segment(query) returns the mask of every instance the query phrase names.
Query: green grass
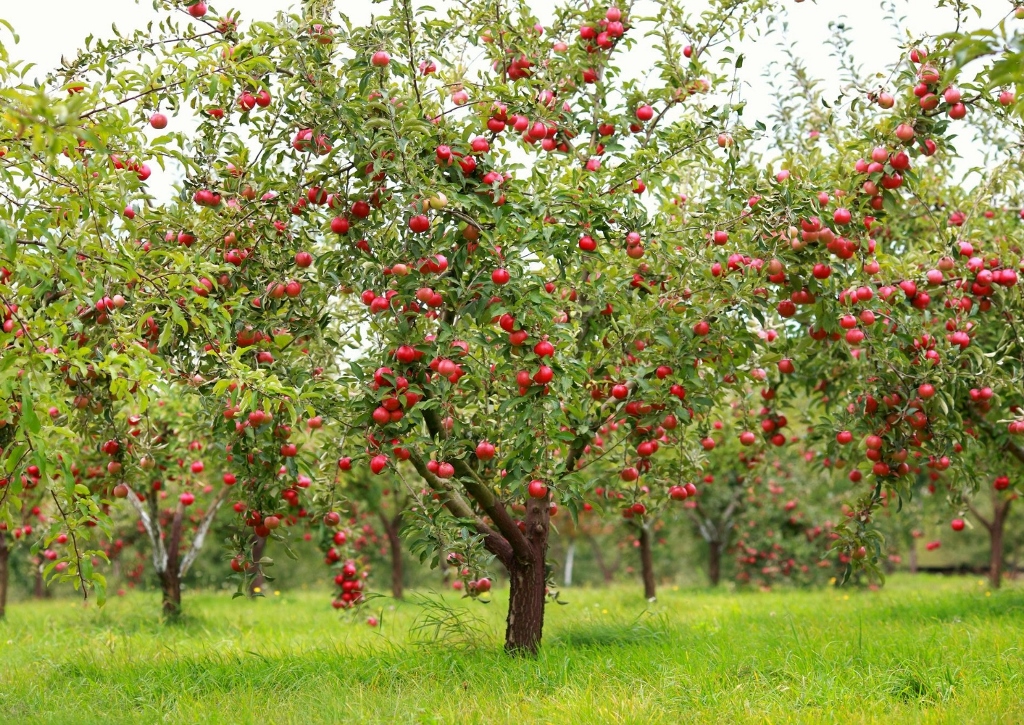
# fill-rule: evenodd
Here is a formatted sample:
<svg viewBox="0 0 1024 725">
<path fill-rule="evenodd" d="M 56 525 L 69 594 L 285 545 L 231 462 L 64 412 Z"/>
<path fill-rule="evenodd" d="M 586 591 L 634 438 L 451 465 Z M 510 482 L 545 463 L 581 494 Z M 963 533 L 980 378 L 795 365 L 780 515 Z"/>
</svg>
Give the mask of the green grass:
<svg viewBox="0 0 1024 725">
<path fill-rule="evenodd" d="M 663 590 L 656 606 L 643 601 L 638 586 L 603 590 L 566 590 L 567 606 L 549 605 L 543 651 L 537 660 L 511 660 L 499 652 L 504 613 L 503 591 L 487 607 L 445 595 L 451 611 L 377 598 L 369 605 L 383 620 L 379 630 L 365 625 L 366 609 L 354 617 L 329 610 L 326 593 L 290 592 L 256 601 L 232 600 L 222 592 L 186 596 L 187 622 L 171 626 L 159 624 L 157 597 L 138 593 L 112 601 L 102 610 L 65 600 L 14 604 L 0 630 L 0 720 L 4 723 L 316 723 L 788 723 L 1024 723 L 1024 588 L 1018 586 L 991 593 L 975 579 L 894 577 L 883 590 L 750 593 Z M 440 621 L 440 640 L 430 641 L 435 631 L 413 629 L 432 615 Z"/>
</svg>

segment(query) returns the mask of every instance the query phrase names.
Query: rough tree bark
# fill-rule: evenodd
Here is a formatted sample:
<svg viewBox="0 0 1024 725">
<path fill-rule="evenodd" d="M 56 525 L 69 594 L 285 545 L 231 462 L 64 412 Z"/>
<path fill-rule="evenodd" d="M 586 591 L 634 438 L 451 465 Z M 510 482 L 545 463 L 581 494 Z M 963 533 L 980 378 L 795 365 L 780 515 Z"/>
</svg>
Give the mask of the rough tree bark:
<svg viewBox="0 0 1024 725">
<path fill-rule="evenodd" d="M 263 559 L 267 539 L 254 534 L 253 537 L 251 553 L 251 561 L 258 562 Z M 265 581 L 262 567 L 258 566 L 256 574 L 250 584 L 249 590 L 251 595 L 257 587 L 261 589 L 264 585 Z"/>
<path fill-rule="evenodd" d="M 526 536 L 530 551 L 528 557 L 513 556 L 508 566 L 510 582 L 510 601 L 507 620 L 505 649 L 508 653 L 516 655 L 536 655 L 542 636 L 546 595 L 546 579 L 545 556 L 549 531 L 549 500 L 545 499 L 528 499 L 525 522 Z"/>
<path fill-rule="evenodd" d="M 179 551 L 181 540 L 183 520 L 185 509 L 184 505 L 179 503 L 175 513 L 167 543 L 167 557 L 165 569 L 160 574 L 163 598 L 163 613 L 167 619 L 173 621 L 181 616 L 181 581 L 179 563 Z"/>
<path fill-rule="evenodd" d="M 3 532 L 0 532 L 0 621 L 6 616 L 6 606 L 8 593 L 9 573 L 9 562 L 10 550 L 7 545 L 6 536 Z"/>
<path fill-rule="evenodd" d="M 991 497 L 993 513 L 991 520 L 986 519 L 972 504 L 968 503 L 969 508 L 974 516 L 988 531 L 990 539 L 990 554 L 989 575 L 990 585 L 997 589 L 1001 587 L 1003 566 L 1004 542 L 1003 538 L 1006 519 L 1013 499 L 1008 497 L 1004 501 L 1001 493 L 993 489 Z"/>
<path fill-rule="evenodd" d="M 652 548 L 650 531 L 646 525 L 638 524 L 639 534 L 639 550 L 641 562 L 641 569 L 644 588 L 644 596 L 649 601 L 656 601 L 656 583 L 653 569 Z"/>
<path fill-rule="evenodd" d="M 404 570 L 400 532 L 401 515 L 390 518 L 383 512 L 378 512 L 389 543 L 391 559 L 391 582 L 392 594 L 395 599 L 402 599 L 404 590 Z"/>
<path fill-rule="evenodd" d="M 709 548 L 708 571 L 709 582 L 712 587 L 718 586 L 720 582 L 721 570 L 721 558 L 722 550 L 724 546 L 723 542 L 715 540 L 708 541 Z"/>
</svg>

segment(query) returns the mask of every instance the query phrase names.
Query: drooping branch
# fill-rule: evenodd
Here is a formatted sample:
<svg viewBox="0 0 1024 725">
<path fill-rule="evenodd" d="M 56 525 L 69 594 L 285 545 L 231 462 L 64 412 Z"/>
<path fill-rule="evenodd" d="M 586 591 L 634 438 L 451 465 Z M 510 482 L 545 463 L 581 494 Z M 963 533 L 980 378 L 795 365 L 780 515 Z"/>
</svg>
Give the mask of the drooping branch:
<svg viewBox="0 0 1024 725">
<path fill-rule="evenodd" d="M 159 574 L 165 572 L 167 567 L 167 554 L 163 544 L 161 532 L 158 522 L 150 517 L 138 496 L 129 485 L 127 499 L 136 511 L 151 542 L 154 567 Z"/>
<path fill-rule="evenodd" d="M 452 462 L 460 482 L 469 494 L 489 516 L 518 559 L 528 561 L 533 557 L 529 542 L 509 513 L 504 505 L 470 467 L 465 461 L 457 459 Z M 446 437 L 440 418 L 436 410 L 428 409 L 424 411 L 424 419 L 432 437 L 436 439 Z"/>
<path fill-rule="evenodd" d="M 1006 440 L 1002 445 L 1003 450 L 1009 453 L 1016 458 L 1022 463 L 1024 463 L 1024 447 L 1011 440 Z M 973 415 L 972 419 L 983 429 L 987 436 L 993 440 L 998 440 L 997 434 L 996 430 L 992 424 Z"/>
<path fill-rule="evenodd" d="M 511 563 L 513 556 L 513 550 L 509 542 L 477 516 L 467 502 L 448 484 L 429 471 L 425 462 L 419 454 L 413 452 L 410 457 L 410 461 L 424 481 L 434 490 L 442 495 L 442 502 L 451 514 L 460 519 L 473 521 L 478 532 L 484 536 L 484 546 L 507 566 Z"/>
<path fill-rule="evenodd" d="M 182 561 L 179 568 L 179 577 L 184 577 L 188 570 L 199 554 L 204 544 L 205 538 L 219 509 L 226 499 L 230 490 L 226 485 L 214 500 L 198 527 L 195 536 L 189 549 Z"/>
</svg>

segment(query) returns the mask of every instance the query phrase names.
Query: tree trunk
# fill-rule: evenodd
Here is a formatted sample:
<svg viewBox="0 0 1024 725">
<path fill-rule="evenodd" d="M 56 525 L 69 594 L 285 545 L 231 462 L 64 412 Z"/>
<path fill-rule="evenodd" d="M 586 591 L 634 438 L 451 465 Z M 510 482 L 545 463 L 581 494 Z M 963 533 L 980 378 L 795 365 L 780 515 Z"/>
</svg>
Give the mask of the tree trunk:
<svg viewBox="0 0 1024 725">
<path fill-rule="evenodd" d="M 251 552 L 251 561 L 258 562 L 263 559 L 267 540 L 265 537 L 258 536 L 254 534 Z M 254 594 L 256 587 L 262 589 L 265 583 L 262 567 L 257 565 L 255 575 L 250 584 L 249 590 L 250 594 Z"/>
<path fill-rule="evenodd" d="M 167 546 L 167 556 L 166 567 L 163 572 L 158 572 L 162 584 L 163 604 L 163 612 L 168 621 L 177 620 L 181 615 L 181 582 L 179 572 L 179 552 L 183 520 L 185 508 L 183 504 L 179 504 L 174 517 Z"/>
<path fill-rule="evenodd" d="M 49 596 L 49 592 L 45 585 L 43 574 L 43 567 L 41 563 L 33 563 L 34 575 L 34 597 L 37 599 L 44 599 Z"/>
<path fill-rule="evenodd" d="M 8 591 L 9 575 L 9 561 L 10 551 L 7 546 L 6 534 L 0 531 L 0 621 L 5 617 Z"/>
<path fill-rule="evenodd" d="M 567 548 L 563 576 L 563 586 L 567 587 L 571 587 L 572 585 L 574 562 L 576 543 L 575 539 L 571 539 Z"/>
<path fill-rule="evenodd" d="M 549 526 L 549 501 L 545 499 L 531 499 L 527 501 L 526 526 L 526 535 L 532 554 L 526 561 L 513 557 L 508 566 L 510 586 L 510 597 L 507 621 L 505 649 L 509 654 L 531 656 L 537 654 L 542 635 L 546 594 L 546 578 L 545 557 L 547 549 Z"/>
<path fill-rule="evenodd" d="M 989 528 L 990 540 L 990 566 L 989 577 L 991 586 L 998 589 L 1001 585 L 1003 565 L 1003 538 L 1005 519 L 1011 503 L 1008 499 L 1005 503 L 995 502 L 992 521 Z"/>
<path fill-rule="evenodd" d="M 715 587 L 719 585 L 721 572 L 721 558 L 723 543 L 718 541 L 708 541 L 709 549 L 708 574 L 710 586 Z"/>
<path fill-rule="evenodd" d="M 392 569 L 391 584 L 392 594 L 395 599 L 403 599 L 404 573 L 401 540 L 399 535 L 400 521 L 400 515 L 390 520 L 382 514 L 381 516 L 389 543 L 390 549 Z"/>
<path fill-rule="evenodd" d="M 168 620 L 173 621 L 179 618 L 181 614 L 181 585 L 176 568 L 170 569 L 159 574 L 162 590 L 162 600 L 163 614 Z"/>
<path fill-rule="evenodd" d="M 639 525 L 639 535 L 641 566 L 644 589 L 644 596 L 649 601 L 654 601 L 656 598 L 656 587 L 653 566 L 651 546 L 651 538 L 649 530 L 646 525 Z"/>
<path fill-rule="evenodd" d="M 594 555 L 595 560 L 602 574 L 605 584 L 611 584 L 614 577 L 615 569 L 607 565 L 604 558 L 599 544 L 595 536 L 588 536 Z"/>
<path fill-rule="evenodd" d="M 917 539 L 912 536 L 911 538 L 908 556 L 909 570 L 911 574 L 918 574 L 918 564 Z"/>
</svg>

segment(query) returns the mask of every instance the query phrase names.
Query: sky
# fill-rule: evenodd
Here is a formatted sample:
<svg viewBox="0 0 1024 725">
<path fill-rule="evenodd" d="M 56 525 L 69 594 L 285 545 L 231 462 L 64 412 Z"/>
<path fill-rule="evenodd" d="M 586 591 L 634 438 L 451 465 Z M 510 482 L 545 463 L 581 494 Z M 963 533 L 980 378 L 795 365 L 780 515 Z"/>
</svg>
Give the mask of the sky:
<svg viewBox="0 0 1024 725">
<path fill-rule="evenodd" d="M 785 41 L 823 79 L 835 78 L 837 63 L 828 55 L 829 21 L 842 19 L 852 30 L 854 53 L 868 71 L 881 69 L 893 59 L 893 31 L 886 21 L 883 6 L 892 5 L 913 31 L 919 33 L 949 30 L 952 14 L 948 9 L 936 10 L 936 0 L 809 0 L 789 0 L 785 3 L 789 30 Z M 4 0 L 0 5 L 0 18 L 12 23 L 22 40 L 13 50 L 13 57 L 38 63 L 47 70 L 59 64 L 62 53 L 71 56 L 87 35 L 109 36 L 113 22 L 123 31 L 141 27 L 156 17 L 149 0 L 34 0 L 23 2 Z M 242 20 L 269 20 L 277 11 L 295 7 L 293 0 L 226 0 L 211 3 L 211 7 L 221 13 L 236 7 L 242 8 Z M 758 102 L 756 82 L 766 62 L 778 53 L 775 44 L 782 38 L 773 36 L 762 42 L 745 41 L 741 45 L 747 54 L 747 80 L 752 84 L 751 103 Z M 992 26 L 1011 9 L 1007 0 L 972 0 L 983 14 L 972 26 Z M 372 12 L 382 13 L 387 6 L 364 0 L 340 0 L 336 3 L 356 23 L 366 21 Z M 543 23 L 552 3 L 547 0 L 530 0 Z M 656 0 L 639 0 L 634 14 L 650 13 L 657 4 Z M 703 0 L 692 0 L 685 5 L 696 13 L 707 3 Z M 452 0 L 434 0 L 429 4 L 442 10 Z M 0 41 L 10 46 L 10 35 L 0 30 Z"/>
<path fill-rule="evenodd" d="M 837 98 L 841 88 L 837 61 L 829 55 L 830 21 L 840 21 L 850 28 L 853 55 L 865 71 L 864 77 L 888 69 L 895 60 L 894 28 L 886 18 L 890 7 L 914 35 L 951 30 L 954 16 L 949 9 L 936 9 L 936 0 L 785 0 L 786 31 L 761 38 L 747 38 L 733 45 L 746 56 L 740 76 L 747 107 L 744 117 L 748 125 L 755 119 L 767 119 L 774 102 L 762 75 L 767 65 L 780 57 L 780 44 L 788 46 L 823 83 L 825 99 Z M 109 38 L 112 23 L 125 33 L 158 18 L 149 0 L 39 0 L 24 1 L 0 0 L 0 17 L 13 25 L 21 41 L 12 47 L 9 31 L 0 27 L 0 42 L 7 46 L 12 57 L 37 63 L 39 77 L 58 65 L 62 54 L 72 58 L 88 34 Z M 241 6 L 242 21 L 269 20 L 279 11 L 296 7 L 294 0 L 227 0 L 210 2 L 211 12 L 222 13 Z M 968 28 L 991 27 L 1013 9 L 1007 0 L 973 0 L 981 15 L 970 20 Z M 389 3 L 380 4 L 365 0 L 337 0 L 336 7 L 342 8 L 355 25 L 367 22 L 372 13 L 386 13 Z M 653 51 L 642 42 L 631 52 L 632 67 L 623 70 L 640 75 L 652 67 Z M 542 23 L 550 19 L 551 0 L 529 0 Z M 633 15 L 653 14 L 658 0 L 638 0 Z M 697 14 L 708 0 L 687 0 L 686 9 Z M 431 0 L 429 4 L 441 11 L 455 0 Z M 424 0 L 413 0 L 416 5 L 424 5 Z"/>
</svg>

